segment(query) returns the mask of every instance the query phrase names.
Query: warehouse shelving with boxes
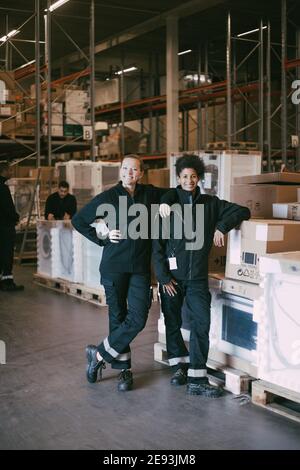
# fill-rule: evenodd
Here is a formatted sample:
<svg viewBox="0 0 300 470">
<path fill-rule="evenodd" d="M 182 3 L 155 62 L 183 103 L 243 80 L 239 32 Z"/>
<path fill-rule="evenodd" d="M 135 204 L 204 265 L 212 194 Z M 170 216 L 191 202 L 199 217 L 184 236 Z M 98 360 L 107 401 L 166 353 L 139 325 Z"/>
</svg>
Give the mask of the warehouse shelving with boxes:
<svg viewBox="0 0 300 470">
<path fill-rule="evenodd" d="M 70 1 L 32 0 L 26 9 L 0 6 L 5 13 L 5 35 L 0 40 L 0 158 L 13 164 L 14 176 L 9 183 L 12 196 L 21 218 L 18 228 L 18 252 L 25 232 L 34 232 L 36 239 L 31 241 L 37 260 L 34 284 L 92 303 L 93 315 L 105 307 L 105 295 L 99 271 L 103 248 L 82 237 L 72 226 L 71 221 L 43 221 L 45 201 L 60 181 L 67 180 L 80 209 L 94 197 L 118 182 L 120 159 L 128 153 L 139 154 L 146 168 L 142 182 L 161 187 L 176 187 L 175 161 L 184 153 L 194 153 L 204 160 L 205 174 L 199 184 L 201 192 L 247 206 L 252 217 L 227 235 L 224 248 L 213 247 L 209 256 L 209 285 L 212 296 L 210 342 L 208 369 L 210 379 L 246 402 L 251 401 L 299 422 L 300 384 L 300 332 L 297 305 L 299 287 L 300 253 L 300 114 L 292 105 L 293 83 L 300 78 L 300 35 L 296 20 L 300 13 L 296 2 L 289 0 L 254 2 L 217 1 L 209 13 L 203 5 L 210 2 L 185 1 L 155 2 L 150 6 L 140 2 L 98 2 L 94 0 Z M 154 360 L 167 364 L 165 327 L 162 308 L 157 301 L 153 306 L 156 321 L 150 326 L 155 335 Z M 66 305 L 70 306 L 64 319 L 67 323 L 76 309 L 76 300 L 56 295 L 55 302 L 60 322 Z M 187 346 L 190 336 L 189 308 L 185 303 L 182 310 L 182 333 Z M 106 26 L 107 11 L 116 12 L 120 8 L 124 14 L 118 19 L 112 13 Z M 98 232 L 107 229 L 98 219 L 92 224 Z M 192 419 L 182 419 L 182 423 L 190 432 Z M 191 401 L 185 412 L 198 410 Z M 86 312 L 91 307 L 85 303 L 79 310 Z M 292 406 L 271 402 L 293 401 Z M 147 343 L 153 366 L 153 348 Z M 192 435 L 200 434 L 197 421 Z M 152 281 L 157 292 L 157 283 L 152 271 Z M 49 305 L 39 303 L 46 312 Z M 157 376 L 165 370 L 159 366 Z M 74 387 L 79 394 L 83 387 Z"/>
</svg>

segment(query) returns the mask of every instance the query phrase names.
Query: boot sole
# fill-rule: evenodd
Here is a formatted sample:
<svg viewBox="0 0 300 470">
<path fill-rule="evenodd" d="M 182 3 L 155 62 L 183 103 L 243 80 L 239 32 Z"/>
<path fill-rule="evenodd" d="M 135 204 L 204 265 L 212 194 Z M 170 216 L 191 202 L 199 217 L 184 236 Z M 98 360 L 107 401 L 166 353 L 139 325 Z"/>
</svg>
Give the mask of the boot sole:
<svg viewBox="0 0 300 470">
<path fill-rule="evenodd" d="M 88 363 L 86 367 L 86 377 L 88 382 L 90 383 L 94 383 L 97 381 L 98 373 L 98 369 L 95 375 L 95 379 L 91 379 L 90 375 L 89 374 L 90 363 L 91 363 L 93 358 L 92 357 L 91 350 L 87 348 L 86 349 L 86 356 Z"/>
<path fill-rule="evenodd" d="M 123 387 L 118 386 L 118 391 L 120 392 L 124 392 L 132 390 L 133 386 L 133 384 L 129 384 L 131 385 L 127 385 Z"/>
</svg>

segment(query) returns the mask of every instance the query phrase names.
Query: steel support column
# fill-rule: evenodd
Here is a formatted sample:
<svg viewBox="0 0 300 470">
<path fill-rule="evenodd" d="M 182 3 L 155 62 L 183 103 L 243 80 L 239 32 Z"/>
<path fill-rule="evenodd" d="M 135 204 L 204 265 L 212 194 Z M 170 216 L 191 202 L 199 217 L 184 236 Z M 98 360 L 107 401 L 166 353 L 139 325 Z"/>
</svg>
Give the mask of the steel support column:
<svg viewBox="0 0 300 470">
<path fill-rule="evenodd" d="M 95 9 L 94 0 L 91 0 L 90 15 L 90 116 L 92 131 L 92 135 L 90 153 L 90 157 L 92 161 L 95 161 L 95 146 L 96 142 L 95 135 Z"/>
<path fill-rule="evenodd" d="M 286 0 L 281 0 L 281 105 L 282 103 L 281 112 L 281 136 L 282 156 L 282 160 L 285 165 L 287 162 L 287 86 L 285 65 L 287 57 L 287 47 L 286 43 L 287 25 L 287 7 Z"/>
<path fill-rule="evenodd" d="M 204 148 L 205 148 L 208 142 L 209 138 L 209 108 L 207 102 L 205 104 L 205 117 L 204 136 Z M 205 56 L 204 69 L 204 73 L 207 78 L 208 74 L 208 43 L 206 40 L 205 45 Z"/>
<path fill-rule="evenodd" d="M 125 154 L 125 116 L 124 103 L 125 99 L 124 86 L 124 78 L 125 80 L 124 73 L 124 53 L 122 50 L 121 59 L 121 72 L 123 72 L 119 75 L 120 79 L 120 105 L 121 131 L 121 155 L 124 156 Z"/>
<path fill-rule="evenodd" d="M 202 126 L 201 122 L 202 120 L 202 114 L 201 110 L 202 106 L 201 107 L 201 103 L 200 99 L 197 103 L 197 128 L 196 130 L 197 134 L 196 138 L 197 144 L 197 149 L 201 150 L 200 149 L 202 144 L 201 132 Z M 201 45 L 200 44 L 198 51 L 198 55 L 197 60 L 198 64 L 197 68 L 198 74 L 198 88 L 200 85 L 200 76 L 202 72 L 201 50 Z"/>
<path fill-rule="evenodd" d="M 264 141 L 264 54 L 263 25 L 262 19 L 260 22 L 259 35 L 260 40 L 259 53 L 259 148 L 263 153 Z"/>
<path fill-rule="evenodd" d="M 229 150 L 231 147 L 232 125 L 232 108 L 231 85 L 231 78 L 232 80 L 231 73 L 231 15 L 228 11 L 227 24 L 227 35 L 226 58 L 226 68 L 227 90 L 227 146 Z"/>
<path fill-rule="evenodd" d="M 51 166 L 52 160 L 52 115 L 51 92 L 51 13 L 50 8 L 51 4 L 51 0 L 47 0 L 46 28 L 46 48 L 47 80 L 47 128 L 48 132 L 47 136 L 48 150 L 48 166 Z"/>
<path fill-rule="evenodd" d="M 178 17 L 167 17 L 166 24 L 167 28 L 166 49 L 166 69 L 167 73 L 166 80 L 167 108 L 167 167 L 170 167 L 170 154 L 179 152 L 178 131 L 178 118 L 179 110 L 178 87 L 179 86 L 178 79 Z"/>
<path fill-rule="evenodd" d="M 296 133 L 299 139 L 300 139 L 300 105 L 297 105 L 296 114 Z M 297 50 L 297 58 L 300 58 L 300 32 L 299 28 L 296 32 Z M 300 146 L 298 146 L 296 150 L 296 170 L 299 171 L 300 167 Z M 300 80 L 300 66 L 296 69 L 297 75 L 297 80 Z"/>
<path fill-rule="evenodd" d="M 272 162 L 271 159 L 272 145 L 271 122 L 271 94 L 272 90 L 271 75 L 271 26 L 269 20 L 267 31 L 267 40 L 266 75 L 267 88 L 266 109 L 266 129 L 267 151 L 267 170 L 269 173 L 272 169 L 271 166 Z"/>
<path fill-rule="evenodd" d="M 40 0 L 35 0 L 35 82 L 36 104 L 36 127 L 35 131 L 36 149 L 37 158 L 36 161 L 36 166 L 40 168 L 41 162 L 40 156 L 41 130 L 41 126 L 40 103 L 41 92 L 40 77 Z"/>
</svg>

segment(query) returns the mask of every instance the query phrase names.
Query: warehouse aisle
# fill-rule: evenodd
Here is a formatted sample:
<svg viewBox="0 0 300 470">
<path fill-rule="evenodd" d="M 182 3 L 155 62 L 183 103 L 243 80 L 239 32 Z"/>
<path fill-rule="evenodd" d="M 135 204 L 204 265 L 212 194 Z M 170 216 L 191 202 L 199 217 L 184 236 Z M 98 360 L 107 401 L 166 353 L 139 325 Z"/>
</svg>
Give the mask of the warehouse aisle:
<svg viewBox="0 0 300 470">
<path fill-rule="evenodd" d="M 107 330 L 106 308 L 101 308 L 46 289 L 34 286 L 31 282 L 32 268 L 24 267 L 16 270 L 16 280 L 25 284 L 26 291 L 13 295 L 0 292 L 0 339 L 5 341 L 7 346 L 7 364 L 0 367 L 0 449 L 185 449 L 300 449 L 300 425 L 249 404 L 241 405 L 230 393 L 216 400 L 185 395 L 185 387 L 173 388 L 169 385 L 170 373 L 167 367 L 153 362 L 153 344 L 157 339 L 158 306 L 154 304 L 145 331 L 133 342 L 133 365 L 135 388 L 132 392 L 122 394 L 116 391 L 117 372 L 109 368 L 104 371 L 103 383 L 88 384 L 85 379 L 85 344 L 96 342 Z"/>
</svg>

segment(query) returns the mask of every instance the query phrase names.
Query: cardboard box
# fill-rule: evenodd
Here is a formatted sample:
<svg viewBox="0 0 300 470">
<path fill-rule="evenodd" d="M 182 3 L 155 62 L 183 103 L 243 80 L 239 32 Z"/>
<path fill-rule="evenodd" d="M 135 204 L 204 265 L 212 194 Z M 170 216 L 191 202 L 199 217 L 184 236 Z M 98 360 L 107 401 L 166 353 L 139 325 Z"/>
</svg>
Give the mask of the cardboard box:
<svg viewBox="0 0 300 470">
<path fill-rule="evenodd" d="M 255 175 L 245 176 L 238 177 L 234 178 L 234 184 L 264 184 L 269 183 L 276 184 L 280 183 L 287 184 L 300 184 L 300 172 L 276 172 L 274 173 L 264 173 Z"/>
<path fill-rule="evenodd" d="M 214 273 L 218 273 L 225 272 L 226 261 L 227 243 L 227 235 L 225 238 L 225 243 L 224 247 L 217 247 L 213 245 L 209 254 L 208 263 L 208 271 L 210 274 Z"/>
<path fill-rule="evenodd" d="M 51 135 L 55 137 L 60 137 L 64 135 L 63 130 L 64 129 L 62 125 L 52 125 L 51 128 Z M 44 135 L 48 135 L 48 127 L 47 125 L 43 125 L 42 129 Z"/>
<path fill-rule="evenodd" d="M 11 120 L 0 121 L 0 136 L 4 135 L 9 135 L 15 133 L 16 129 L 16 124 L 15 119 L 9 119 Z"/>
<path fill-rule="evenodd" d="M 300 202 L 295 202 L 291 203 L 277 203 L 273 204 L 273 218 L 287 219 L 292 220 L 300 220 Z"/>
<path fill-rule="evenodd" d="M 272 218 L 273 214 L 273 203 L 289 202 L 293 202 L 297 200 L 297 192 L 298 188 L 297 185 L 287 185 L 265 184 L 240 184 L 231 186 L 231 190 L 232 202 L 248 207 L 251 212 L 251 216 L 257 218 Z"/>
<path fill-rule="evenodd" d="M 165 188 L 169 188 L 170 172 L 170 170 L 166 168 L 163 168 L 159 169 L 150 169 L 147 171 L 148 179 L 148 184 L 151 184 L 155 186 Z"/>
<path fill-rule="evenodd" d="M 15 79 L 14 72 L 2 71 L 0 71 L 0 81 L 4 81 L 6 89 L 13 90 L 15 89 Z"/>
<path fill-rule="evenodd" d="M 16 106 L 17 105 L 9 104 L 0 104 L 0 116 L 3 117 L 8 117 L 16 114 L 17 111 Z"/>
<path fill-rule="evenodd" d="M 76 125 L 89 125 L 90 123 L 87 118 L 87 114 L 84 111 L 80 113 L 66 113 L 65 118 L 65 124 Z"/>
<path fill-rule="evenodd" d="M 259 269 L 259 263 L 260 257 L 267 254 L 293 251 L 300 250 L 300 222 L 287 220 L 267 220 L 251 219 L 242 223 L 239 230 L 232 230 L 229 234 L 228 239 L 226 268 L 225 273 L 227 278 L 240 280 L 255 284 L 259 284 L 261 280 Z"/>
</svg>

